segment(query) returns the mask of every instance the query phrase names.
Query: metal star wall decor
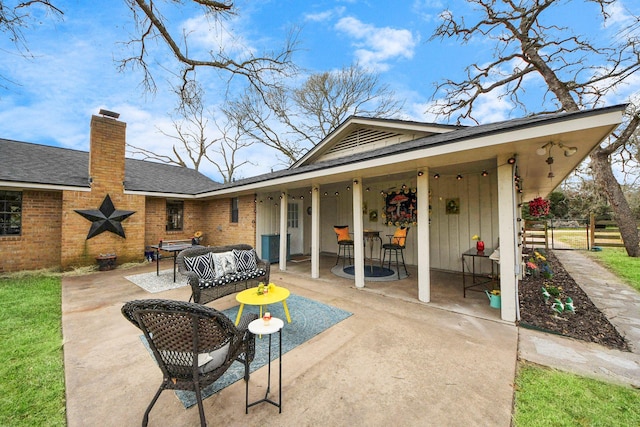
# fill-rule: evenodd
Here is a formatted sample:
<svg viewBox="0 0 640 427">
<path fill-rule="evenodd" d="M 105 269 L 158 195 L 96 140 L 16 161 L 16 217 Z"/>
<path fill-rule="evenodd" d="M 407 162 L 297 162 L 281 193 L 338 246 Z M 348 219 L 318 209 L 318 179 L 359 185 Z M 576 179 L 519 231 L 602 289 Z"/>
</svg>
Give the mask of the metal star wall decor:
<svg viewBox="0 0 640 427">
<path fill-rule="evenodd" d="M 98 210 L 74 210 L 76 212 L 92 222 L 91 227 L 87 236 L 87 240 L 100 234 L 105 231 L 109 231 L 118 235 L 124 238 L 126 238 L 121 222 L 136 212 L 133 211 L 116 210 L 109 195 L 107 194 L 100 207 Z"/>
</svg>

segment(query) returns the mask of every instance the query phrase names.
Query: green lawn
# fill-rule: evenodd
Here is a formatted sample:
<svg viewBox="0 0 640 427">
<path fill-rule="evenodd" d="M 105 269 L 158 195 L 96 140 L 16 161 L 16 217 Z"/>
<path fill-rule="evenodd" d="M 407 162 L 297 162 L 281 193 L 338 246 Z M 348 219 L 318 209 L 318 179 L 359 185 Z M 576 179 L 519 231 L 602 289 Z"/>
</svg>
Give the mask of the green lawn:
<svg viewBox="0 0 640 427">
<path fill-rule="evenodd" d="M 66 426 L 64 371 L 63 363 L 61 321 L 61 281 L 59 277 L 30 276 L 0 280 L 0 362 L 0 426 Z"/>
<path fill-rule="evenodd" d="M 518 368 L 515 397 L 514 423 L 515 427 L 541 426 L 566 427 L 580 426 L 601 427 L 618 426 L 640 426 L 640 391 L 627 387 L 615 385 L 547 368 L 521 363 Z"/>
<path fill-rule="evenodd" d="M 589 252 L 599 263 L 603 265 L 635 289 L 640 292 L 640 258 L 629 258 L 624 248 L 603 248 L 602 251 L 594 252 Z"/>
</svg>

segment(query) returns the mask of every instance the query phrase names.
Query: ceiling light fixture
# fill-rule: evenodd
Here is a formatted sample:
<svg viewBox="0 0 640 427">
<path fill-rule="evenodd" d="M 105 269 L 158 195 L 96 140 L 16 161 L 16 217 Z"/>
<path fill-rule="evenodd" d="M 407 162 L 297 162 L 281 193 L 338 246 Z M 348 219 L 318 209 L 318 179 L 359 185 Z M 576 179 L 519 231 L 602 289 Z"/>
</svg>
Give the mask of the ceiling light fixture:
<svg viewBox="0 0 640 427">
<path fill-rule="evenodd" d="M 546 154 L 548 149 L 550 153 L 552 147 L 555 145 L 562 149 L 565 157 L 570 157 L 577 153 L 578 149 L 577 147 L 572 147 L 566 146 L 561 143 L 557 143 L 550 141 L 542 146 L 536 150 L 536 154 L 542 156 Z"/>
</svg>

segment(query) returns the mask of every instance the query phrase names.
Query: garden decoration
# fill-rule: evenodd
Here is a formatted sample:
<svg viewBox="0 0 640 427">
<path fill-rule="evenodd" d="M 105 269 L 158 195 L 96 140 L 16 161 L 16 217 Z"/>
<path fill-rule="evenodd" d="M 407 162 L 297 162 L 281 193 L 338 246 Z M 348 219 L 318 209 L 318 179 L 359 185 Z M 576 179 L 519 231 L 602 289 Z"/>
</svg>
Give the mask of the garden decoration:
<svg viewBox="0 0 640 427">
<path fill-rule="evenodd" d="M 76 210 L 74 211 L 92 222 L 89 232 L 86 238 L 88 240 L 106 231 L 116 234 L 121 237 L 126 238 L 121 222 L 135 213 L 135 211 L 117 210 L 114 205 L 109 195 L 107 194 L 98 210 L 93 209 L 89 210 Z"/>
<path fill-rule="evenodd" d="M 561 300 L 556 298 L 554 301 L 554 302 L 551 307 L 552 309 L 558 313 L 562 313 L 564 310 L 564 305 L 561 301 Z"/>
<path fill-rule="evenodd" d="M 572 298 L 568 297 L 567 297 L 565 302 L 564 309 L 569 312 L 575 313 L 575 310 Z"/>
<path fill-rule="evenodd" d="M 543 297 L 546 303 L 548 301 L 551 296 L 550 294 L 545 287 L 541 287 Z"/>
</svg>

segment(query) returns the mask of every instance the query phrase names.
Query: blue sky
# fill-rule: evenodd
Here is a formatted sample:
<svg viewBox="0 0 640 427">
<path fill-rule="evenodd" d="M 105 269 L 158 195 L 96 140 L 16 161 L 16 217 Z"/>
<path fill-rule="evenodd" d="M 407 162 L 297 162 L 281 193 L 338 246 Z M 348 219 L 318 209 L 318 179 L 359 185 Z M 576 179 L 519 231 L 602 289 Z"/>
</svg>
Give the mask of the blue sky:
<svg viewBox="0 0 640 427">
<path fill-rule="evenodd" d="M 121 113 L 120 120 L 127 123 L 127 138 L 130 143 L 164 153 L 170 149 L 171 141 L 157 130 L 171 131 L 171 120 L 168 115 L 175 106 L 176 100 L 167 83 L 176 67 L 162 46 L 149 46 L 156 61 L 155 74 L 158 90 L 155 95 L 145 94 L 140 86 L 142 74 L 135 70 L 118 72 L 116 61 L 126 56 L 126 46 L 122 44 L 134 31 L 131 13 L 121 0 L 54 0 L 54 4 L 65 12 L 62 20 L 43 18 L 25 33 L 33 59 L 23 59 L 4 35 L 0 33 L 0 75 L 9 81 L 0 79 L 0 137 L 16 140 L 88 151 L 90 116 L 104 108 Z M 462 46 L 456 41 L 429 41 L 440 12 L 448 6 L 457 13 L 471 13 L 463 1 L 418 0 L 399 2 L 373 0 L 301 1 L 297 0 L 263 1 L 237 0 L 235 4 L 239 14 L 225 23 L 225 27 L 245 46 L 258 50 L 279 47 L 292 26 L 299 26 L 299 49 L 293 60 L 307 72 L 319 72 L 345 67 L 356 61 L 380 73 L 380 77 L 405 103 L 404 118 L 434 122 L 434 118 L 425 112 L 436 82 L 446 78 L 461 79 L 465 66 L 474 61 L 488 61 L 492 57 L 486 40 L 475 39 L 469 46 Z M 576 29 L 596 38 L 600 32 L 614 29 L 595 26 L 588 6 L 574 1 L 565 6 L 567 13 L 563 14 Z M 511 105 L 495 96 L 489 96 L 478 107 L 483 122 L 491 122 L 514 117 Z M 267 172 L 277 164 L 274 154 L 254 146 L 243 154 L 256 164 L 239 172 L 244 177 Z M 191 28 L 203 43 L 210 36 L 199 32 L 204 23 L 190 8 L 168 16 L 174 29 Z M 222 99 L 224 86 L 219 73 L 198 72 L 206 83 L 211 104 Z M 609 104 L 626 102 L 640 85 L 637 80 L 607 100 Z M 640 7 L 635 1 L 625 0 L 613 11 L 614 21 L 623 22 L 628 12 L 623 7 L 632 7 L 637 14 Z M 201 171 L 219 180 L 211 166 Z M 232 46 L 228 37 L 224 37 L 227 46 Z"/>
</svg>

